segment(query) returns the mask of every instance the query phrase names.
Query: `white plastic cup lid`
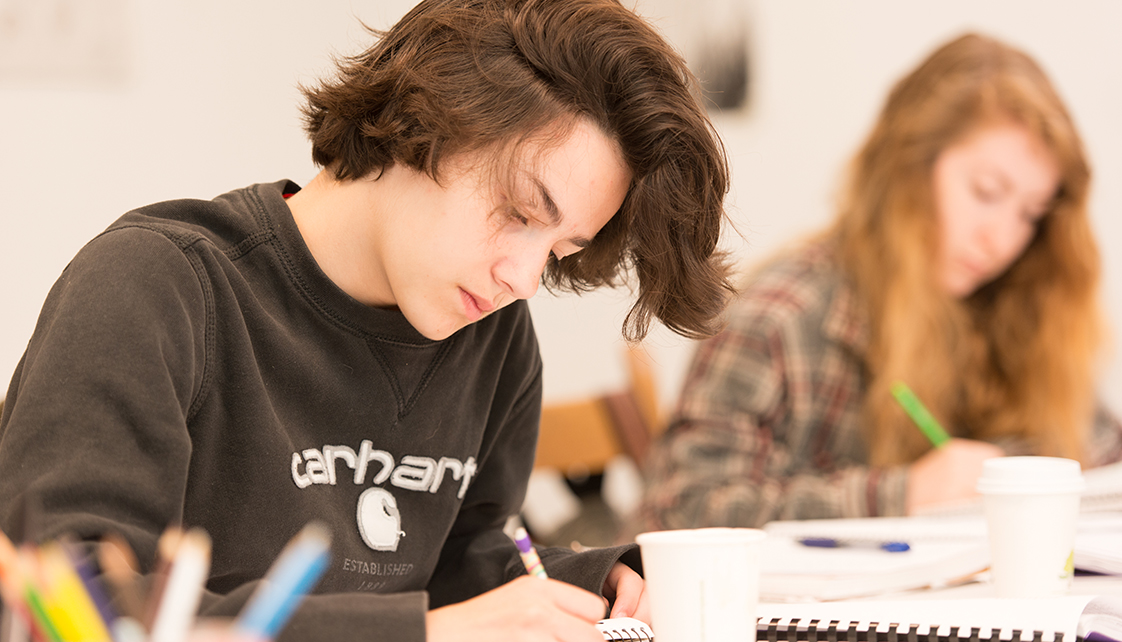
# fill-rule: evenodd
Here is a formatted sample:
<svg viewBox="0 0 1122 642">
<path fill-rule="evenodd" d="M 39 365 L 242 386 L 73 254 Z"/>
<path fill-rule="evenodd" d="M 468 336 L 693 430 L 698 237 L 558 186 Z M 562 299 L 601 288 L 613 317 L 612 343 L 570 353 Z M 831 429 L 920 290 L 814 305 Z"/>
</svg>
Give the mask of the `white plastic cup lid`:
<svg viewBox="0 0 1122 642">
<path fill-rule="evenodd" d="M 636 542 L 642 545 L 668 545 L 672 546 L 684 544 L 691 545 L 735 545 L 755 543 L 766 538 L 766 532 L 760 529 L 748 528 L 720 527 L 709 527 L 705 528 L 644 532 L 636 536 Z"/>
<path fill-rule="evenodd" d="M 1074 460 L 1054 457 L 1028 456 L 1014 456 L 988 459 L 983 462 L 983 471 L 975 489 L 982 494 L 1050 494 L 1081 493 L 1085 486 L 1079 462 Z"/>
</svg>

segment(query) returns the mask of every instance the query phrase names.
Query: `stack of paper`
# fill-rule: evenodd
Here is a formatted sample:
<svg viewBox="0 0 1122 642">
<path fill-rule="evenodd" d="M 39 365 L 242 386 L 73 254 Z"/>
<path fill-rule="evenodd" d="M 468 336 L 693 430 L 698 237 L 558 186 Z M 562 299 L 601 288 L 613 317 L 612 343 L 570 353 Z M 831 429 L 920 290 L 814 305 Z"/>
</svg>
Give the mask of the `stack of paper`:
<svg viewBox="0 0 1122 642">
<path fill-rule="evenodd" d="M 883 518 L 783 521 L 770 522 L 763 529 L 770 534 L 764 545 L 761 572 L 761 600 L 774 602 L 839 600 L 877 596 L 930 587 L 944 587 L 972 581 L 988 568 L 989 558 L 986 523 L 983 515 L 959 515 Z M 1122 512 L 1088 511 L 1079 518 L 1073 562 L 1078 570 L 1122 576 Z M 801 542 L 814 539 L 837 544 L 833 549 L 807 545 Z M 885 548 L 900 548 L 883 544 L 906 544 L 907 551 L 893 553 Z"/>
<path fill-rule="evenodd" d="M 1094 513 L 1083 515 L 1079 521 L 1075 544 L 1074 561 L 1075 567 L 1081 570 L 1114 575 L 1122 575 L 1122 514 L 1114 513 Z"/>
<path fill-rule="evenodd" d="M 825 601 L 881 595 L 922 588 L 947 586 L 970 581 L 989 567 L 989 553 L 984 520 L 978 517 L 959 518 L 879 518 L 844 520 L 813 520 L 773 522 L 764 527 L 769 535 L 762 552 L 760 589 L 762 601 Z M 807 546 L 801 542 L 808 539 L 829 540 L 837 547 Z M 905 544 L 908 550 L 892 552 L 881 544 Z"/>
</svg>

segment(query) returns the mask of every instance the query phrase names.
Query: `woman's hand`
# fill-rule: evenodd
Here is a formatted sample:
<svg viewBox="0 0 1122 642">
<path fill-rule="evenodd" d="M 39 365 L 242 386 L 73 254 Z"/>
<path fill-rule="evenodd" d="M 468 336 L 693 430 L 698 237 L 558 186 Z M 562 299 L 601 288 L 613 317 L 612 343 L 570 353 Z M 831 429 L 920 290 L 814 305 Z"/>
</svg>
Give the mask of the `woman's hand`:
<svg viewBox="0 0 1122 642">
<path fill-rule="evenodd" d="M 426 615 L 427 642 L 494 642 L 498 640 L 518 640 L 526 642 L 603 642 L 603 635 L 593 626 L 603 615 L 605 606 L 601 597 L 578 587 L 556 580 L 525 576 L 469 600 L 430 611 Z M 629 596 L 633 587 L 623 591 Z"/>
<path fill-rule="evenodd" d="M 1003 456 L 1004 452 L 997 446 L 985 442 L 955 438 L 943 447 L 934 449 L 922 456 L 909 467 L 906 492 L 906 511 L 908 515 L 915 514 L 921 508 L 968 499 L 977 496 L 975 486 L 982 472 L 982 462 L 986 459 Z"/>
</svg>

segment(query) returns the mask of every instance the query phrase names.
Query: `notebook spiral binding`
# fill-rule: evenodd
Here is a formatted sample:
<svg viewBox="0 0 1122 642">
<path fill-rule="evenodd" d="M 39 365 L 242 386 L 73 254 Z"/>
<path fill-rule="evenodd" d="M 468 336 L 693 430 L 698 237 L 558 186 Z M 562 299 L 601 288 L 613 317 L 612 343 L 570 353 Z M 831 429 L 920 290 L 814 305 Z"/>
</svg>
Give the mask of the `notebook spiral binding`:
<svg viewBox="0 0 1122 642">
<path fill-rule="evenodd" d="M 646 624 L 639 620 L 631 618 L 615 618 L 601 621 L 596 626 L 602 633 L 606 641 L 641 642 L 654 642 L 654 632 Z"/>
<path fill-rule="evenodd" d="M 1064 642 L 1063 632 L 1053 632 L 1046 641 L 1044 631 L 1009 630 L 1009 635 L 1002 635 L 1002 629 L 989 629 L 983 636 L 981 628 L 973 627 L 966 631 L 957 626 L 942 627 L 931 625 L 867 622 L 808 620 L 798 619 L 774 618 L 768 621 L 760 618 L 757 624 L 757 642 L 1049 642 Z M 1083 636 L 1076 636 L 1073 642 L 1084 642 Z"/>
</svg>

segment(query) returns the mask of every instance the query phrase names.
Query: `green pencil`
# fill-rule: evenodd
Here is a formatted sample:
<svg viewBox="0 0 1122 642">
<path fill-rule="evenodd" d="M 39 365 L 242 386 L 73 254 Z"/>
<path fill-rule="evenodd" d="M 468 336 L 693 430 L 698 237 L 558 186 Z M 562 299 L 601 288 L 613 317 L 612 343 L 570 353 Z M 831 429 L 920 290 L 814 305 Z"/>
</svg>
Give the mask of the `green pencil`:
<svg viewBox="0 0 1122 642">
<path fill-rule="evenodd" d="M 891 392 L 897 401 L 920 430 L 931 442 L 936 448 L 941 448 L 951 441 L 951 437 L 905 383 L 898 381 L 891 386 Z"/>
</svg>

